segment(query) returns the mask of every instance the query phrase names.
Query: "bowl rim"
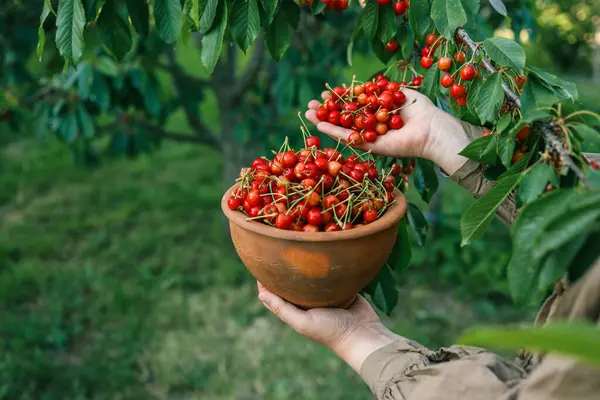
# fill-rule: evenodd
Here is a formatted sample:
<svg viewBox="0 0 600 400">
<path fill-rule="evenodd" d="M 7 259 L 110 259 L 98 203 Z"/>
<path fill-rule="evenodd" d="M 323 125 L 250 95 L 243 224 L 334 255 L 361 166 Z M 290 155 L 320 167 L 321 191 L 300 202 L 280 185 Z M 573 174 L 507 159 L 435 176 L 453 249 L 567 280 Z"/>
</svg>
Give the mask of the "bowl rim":
<svg viewBox="0 0 600 400">
<path fill-rule="evenodd" d="M 370 224 L 361 226 L 357 229 L 353 229 L 345 231 L 327 232 L 300 232 L 280 229 L 255 221 L 247 221 L 245 216 L 242 212 L 235 210 L 230 210 L 227 205 L 227 201 L 239 184 L 237 183 L 224 192 L 221 202 L 221 207 L 223 212 L 230 222 L 238 226 L 243 229 L 268 237 L 287 240 L 303 242 L 326 242 L 356 239 L 372 235 L 388 229 L 399 224 L 400 220 L 405 216 L 407 208 L 407 202 L 405 197 L 401 191 L 397 189 L 393 192 L 396 203 L 389 207 L 381 218 Z"/>
</svg>

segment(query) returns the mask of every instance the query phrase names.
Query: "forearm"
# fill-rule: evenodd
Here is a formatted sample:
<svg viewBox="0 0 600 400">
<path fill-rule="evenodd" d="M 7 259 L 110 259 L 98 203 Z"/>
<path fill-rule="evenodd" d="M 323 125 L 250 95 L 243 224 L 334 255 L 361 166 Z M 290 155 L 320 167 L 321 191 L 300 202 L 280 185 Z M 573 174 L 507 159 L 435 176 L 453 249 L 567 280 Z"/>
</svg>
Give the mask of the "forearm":
<svg viewBox="0 0 600 400">
<path fill-rule="evenodd" d="M 391 343 L 400 340 L 408 340 L 403 337 L 392 332 L 380 322 L 359 327 L 356 331 L 354 331 L 336 345 L 332 347 L 332 350 L 358 373 L 360 374 L 362 365 L 369 355 Z"/>
</svg>

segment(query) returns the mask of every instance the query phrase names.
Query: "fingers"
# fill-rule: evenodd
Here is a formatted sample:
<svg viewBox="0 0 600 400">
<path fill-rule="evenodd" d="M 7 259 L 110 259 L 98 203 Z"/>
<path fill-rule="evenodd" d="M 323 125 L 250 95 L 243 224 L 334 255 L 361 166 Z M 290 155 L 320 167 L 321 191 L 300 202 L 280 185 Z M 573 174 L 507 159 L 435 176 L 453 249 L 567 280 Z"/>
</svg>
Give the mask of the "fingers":
<svg viewBox="0 0 600 400">
<path fill-rule="evenodd" d="M 265 306 L 269 310 L 285 323 L 297 331 L 301 330 L 302 327 L 310 317 L 306 312 L 301 310 L 277 296 L 264 287 L 261 283 L 258 283 L 259 299 Z"/>
<path fill-rule="evenodd" d="M 308 104 L 308 108 L 312 110 L 317 110 L 320 106 L 321 104 L 322 103 L 317 100 L 311 100 Z"/>
<path fill-rule="evenodd" d="M 321 121 L 317 118 L 316 113 L 316 111 L 310 109 L 305 112 L 305 116 L 309 121 L 315 125 L 318 125 Z"/>
<path fill-rule="evenodd" d="M 321 97 L 323 100 L 327 100 L 331 97 L 331 93 L 328 91 L 324 91 L 323 93 L 322 91 Z"/>
<path fill-rule="evenodd" d="M 346 141 L 352 130 L 331 124 L 327 122 L 323 122 L 319 121 L 317 125 L 317 129 L 321 132 L 337 140 L 338 139 Z"/>
</svg>

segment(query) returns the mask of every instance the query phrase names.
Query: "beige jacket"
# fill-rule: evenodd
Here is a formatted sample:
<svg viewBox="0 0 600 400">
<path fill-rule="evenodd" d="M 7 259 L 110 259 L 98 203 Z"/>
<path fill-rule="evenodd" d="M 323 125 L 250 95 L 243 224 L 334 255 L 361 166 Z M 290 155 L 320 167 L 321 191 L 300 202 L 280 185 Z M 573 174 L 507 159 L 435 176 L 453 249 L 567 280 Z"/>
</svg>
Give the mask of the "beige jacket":
<svg viewBox="0 0 600 400">
<path fill-rule="evenodd" d="M 432 351 L 412 341 L 401 340 L 379 349 L 366 359 L 361 369 L 361 375 L 378 399 L 393 400 L 590 400 L 600 400 L 600 370 L 582 365 L 570 359 L 550 354 L 543 356 L 525 353 L 514 361 L 507 361 L 484 349 L 458 346 Z M 586 320 L 600 324 L 600 258 L 580 280 L 571 285 L 562 282 L 556 286 L 555 292 L 543 305 L 536 319 L 536 324 L 544 324 L 552 320 Z M 450 178 L 471 192 L 476 198 L 482 195 L 493 185 L 484 179 L 482 166 L 472 161 L 468 161 Z M 505 223 L 512 224 L 518 214 L 514 200 L 511 196 L 498 210 L 498 216 Z M 472 138 L 481 134 L 480 130 L 465 124 L 466 133 Z"/>
</svg>

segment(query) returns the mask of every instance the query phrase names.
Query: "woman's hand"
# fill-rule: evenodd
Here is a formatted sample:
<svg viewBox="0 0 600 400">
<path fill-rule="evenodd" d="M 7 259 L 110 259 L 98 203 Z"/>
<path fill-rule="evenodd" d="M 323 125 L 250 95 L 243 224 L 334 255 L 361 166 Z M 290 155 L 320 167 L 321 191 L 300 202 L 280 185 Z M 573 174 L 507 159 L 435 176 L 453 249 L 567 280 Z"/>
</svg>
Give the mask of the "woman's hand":
<svg viewBox="0 0 600 400">
<path fill-rule="evenodd" d="M 306 337 L 331 349 L 359 373 L 361 365 L 368 355 L 374 351 L 392 342 L 401 338 L 385 328 L 380 319 L 366 300 L 360 294 L 353 305 L 347 309 L 331 309 L 321 308 L 304 311 L 285 301 L 266 289 L 262 284 L 258 282 L 258 296 L 262 303 L 273 313 L 297 332 Z"/>
<path fill-rule="evenodd" d="M 414 90 L 407 89 L 403 90 L 407 98 L 406 107 L 399 112 L 406 124 L 399 130 L 390 130 L 384 135 L 378 137 L 375 143 L 366 143 L 357 147 L 364 150 L 372 150 L 374 153 L 394 157 L 419 157 L 428 159 L 436 163 L 448 174 L 452 174 L 465 163 L 467 159 L 457 154 L 470 142 L 460 123 L 457 119 L 436 107 L 427 97 Z M 309 109 L 306 113 L 306 118 L 316 125 L 318 130 L 335 139 L 346 141 L 352 130 L 325 122 L 319 121 L 316 115 L 316 111 L 321 104 L 318 100 L 312 100 L 308 105 Z M 326 90 L 322 95 L 323 100 L 327 100 L 331 94 Z"/>
</svg>

